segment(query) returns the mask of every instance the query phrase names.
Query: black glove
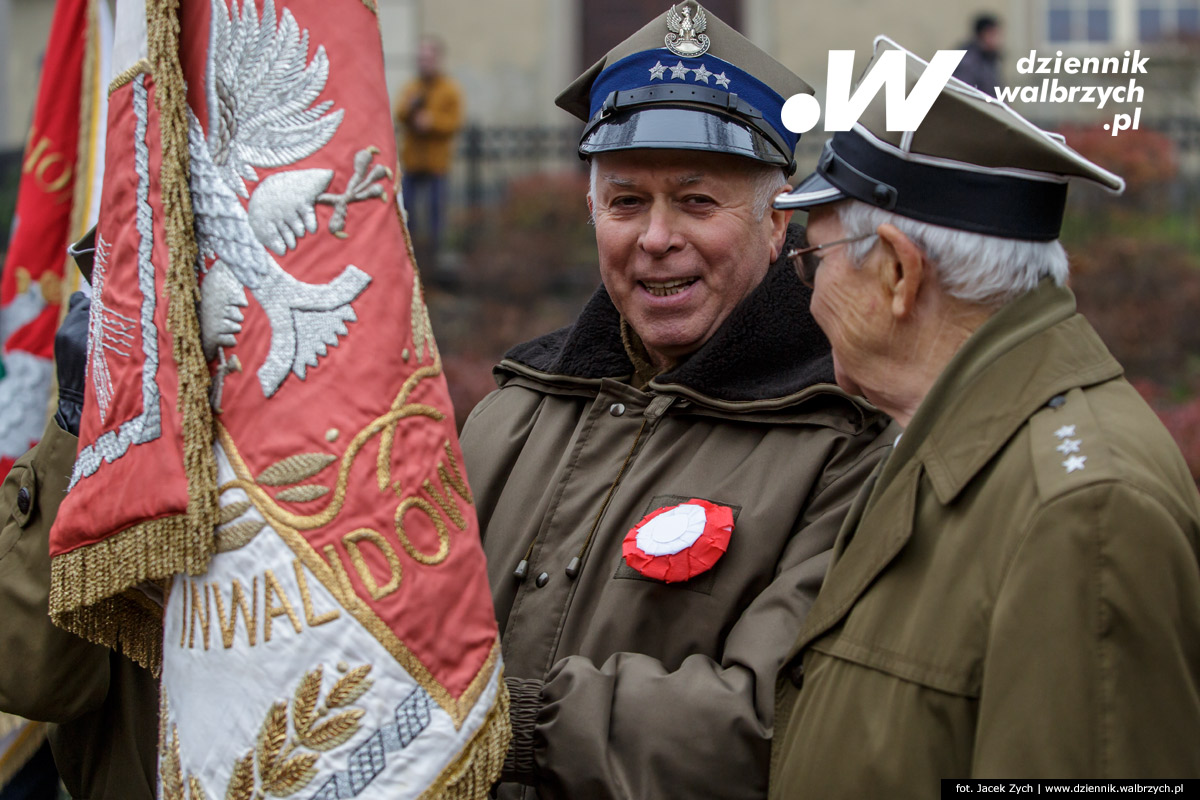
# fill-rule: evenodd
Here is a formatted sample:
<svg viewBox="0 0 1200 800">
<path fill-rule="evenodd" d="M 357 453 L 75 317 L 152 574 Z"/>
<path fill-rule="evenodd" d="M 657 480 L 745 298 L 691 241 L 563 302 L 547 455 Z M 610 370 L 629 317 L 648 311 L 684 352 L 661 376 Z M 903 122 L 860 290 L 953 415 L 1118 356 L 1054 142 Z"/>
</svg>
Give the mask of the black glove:
<svg viewBox="0 0 1200 800">
<path fill-rule="evenodd" d="M 89 323 L 90 299 L 81 292 L 76 292 L 70 298 L 68 311 L 56 335 L 54 347 L 58 382 L 58 409 L 55 416 L 56 423 L 66 431 L 78 436 L 84 397 L 87 360 L 87 344 Z"/>
</svg>

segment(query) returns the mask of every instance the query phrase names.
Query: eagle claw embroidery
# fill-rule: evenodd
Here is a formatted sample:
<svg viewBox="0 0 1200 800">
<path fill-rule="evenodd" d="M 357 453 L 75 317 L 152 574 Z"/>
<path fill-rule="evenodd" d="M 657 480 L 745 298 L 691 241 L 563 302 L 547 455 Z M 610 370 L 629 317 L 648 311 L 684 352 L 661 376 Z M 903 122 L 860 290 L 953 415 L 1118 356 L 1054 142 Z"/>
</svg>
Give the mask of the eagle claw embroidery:
<svg viewBox="0 0 1200 800">
<path fill-rule="evenodd" d="M 348 204 L 378 197 L 387 203 L 387 191 L 377 182 L 383 179 L 391 180 L 394 176 L 392 170 L 380 164 L 372 164 L 374 155 L 380 152 L 379 148 L 371 146 L 358 152 L 355 157 L 353 174 L 344 193 L 340 194 L 323 193 L 317 197 L 316 202 L 333 206 L 334 212 L 329 224 L 329 231 L 340 238 L 348 237 L 344 230 Z"/>
<path fill-rule="evenodd" d="M 392 175 L 388 168 L 372 162 L 379 149 L 367 146 L 355 155 L 353 174 L 342 194 L 327 192 L 335 172 L 330 169 L 291 169 L 260 178 L 255 168 L 274 168 L 296 163 L 322 150 L 340 127 L 345 111 L 332 109 L 333 101 L 316 102 L 328 78 L 329 60 L 322 46 L 308 58 L 308 37 L 285 7 L 277 19 L 274 0 L 264 0 L 260 18 L 254 2 L 213 0 L 207 75 L 208 132 L 189 109 L 189 147 L 192 173 L 191 186 L 198 252 L 197 273 L 202 273 L 200 310 L 202 343 L 206 359 L 218 362 L 209 401 L 219 412 L 224 380 L 242 365 L 223 353 L 241 334 L 248 291 L 261 306 L 271 327 L 270 348 L 256 375 L 265 397 L 271 397 L 291 373 L 302 379 L 349 332 L 347 326 L 358 318 L 351 304 L 371 283 L 370 275 L 353 265 L 346 265 L 336 277 L 323 284 L 306 283 L 291 275 L 274 259 L 296 248 L 301 238 L 317 231 L 316 205 L 334 206 L 329 231 L 343 238 L 348 204 L 377 197 L 387 200 L 386 189 L 378 182 Z M 252 195 L 246 182 L 258 182 Z"/>
</svg>

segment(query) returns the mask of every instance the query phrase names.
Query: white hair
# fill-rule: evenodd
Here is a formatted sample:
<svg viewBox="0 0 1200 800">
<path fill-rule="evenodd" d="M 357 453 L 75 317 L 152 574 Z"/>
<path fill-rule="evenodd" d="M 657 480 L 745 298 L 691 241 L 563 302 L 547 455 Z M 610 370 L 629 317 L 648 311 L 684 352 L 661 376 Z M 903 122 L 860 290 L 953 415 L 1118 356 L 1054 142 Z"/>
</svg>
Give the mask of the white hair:
<svg viewBox="0 0 1200 800">
<path fill-rule="evenodd" d="M 773 201 L 779 194 L 788 190 L 786 173 L 779 167 L 751 162 L 746 166 L 746 172 L 751 178 L 753 197 L 753 208 L 756 218 L 761 220 L 773 207 Z M 597 159 L 593 158 L 590 161 L 589 190 L 588 196 L 593 199 L 593 205 L 597 196 L 597 184 L 598 174 Z"/>
<path fill-rule="evenodd" d="M 1031 241 L 996 237 L 920 222 L 857 200 L 849 200 L 835 206 L 846 238 L 874 233 L 881 224 L 892 224 L 923 250 L 926 256 L 934 265 L 942 288 L 951 296 L 964 301 L 984 305 L 1001 305 L 1019 295 L 1034 289 L 1043 277 L 1051 277 L 1059 287 L 1066 282 L 1069 272 L 1067 255 L 1059 241 Z M 860 264 L 876 241 L 867 239 L 848 245 L 848 253 L 854 264 Z"/>
</svg>

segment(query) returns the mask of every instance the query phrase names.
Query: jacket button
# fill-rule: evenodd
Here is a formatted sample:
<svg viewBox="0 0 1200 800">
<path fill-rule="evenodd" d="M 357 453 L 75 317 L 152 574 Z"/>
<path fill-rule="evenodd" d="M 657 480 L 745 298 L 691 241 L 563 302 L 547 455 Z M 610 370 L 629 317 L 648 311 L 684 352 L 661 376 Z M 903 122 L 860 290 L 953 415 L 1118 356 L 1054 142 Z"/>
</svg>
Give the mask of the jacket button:
<svg viewBox="0 0 1200 800">
<path fill-rule="evenodd" d="M 21 487 L 18 493 L 17 500 L 17 506 L 20 513 L 25 514 L 29 513 L 31 505 L 31 495 L 29 489 L 26 487 Z"/>
<path fill-rule="evenodd" d="M 616 417 L 620 416 L 624 414 L 626 409 L 623 403 L 615 403 L 610 406 L 609 412 L 612 416 Z"/>
<path fill-rule="evenodd" d="M 796 689 L 801 689 L 804 681 L 804 667 L 803 662 L 798 660 L 793 664 L 789 670 L 789 679 Z"/>
<path fill-rule="evenodd" d="M 550 576 L 546 572 L 542 572 L 537 576 L 535 580 L 535 584 L 537 588 L 541 588 L 545 586 L 548 582 Z"/>
</svg>

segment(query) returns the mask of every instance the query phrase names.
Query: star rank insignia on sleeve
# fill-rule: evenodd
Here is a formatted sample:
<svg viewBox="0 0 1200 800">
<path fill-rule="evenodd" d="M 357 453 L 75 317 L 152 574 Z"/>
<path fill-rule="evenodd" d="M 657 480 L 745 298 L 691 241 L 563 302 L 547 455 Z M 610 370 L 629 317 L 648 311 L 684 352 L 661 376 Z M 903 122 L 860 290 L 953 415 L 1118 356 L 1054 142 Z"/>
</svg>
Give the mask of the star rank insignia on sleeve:
<svg viewBox="0 0 1200 800">
<path fill-rule="evenodd" d="M 1068 457 L 1062 464 L 1068 474 L 1085 468 L 1085 463 L 1088 456 L 1080 455 L 1074 455 Z"/>
</svg>

